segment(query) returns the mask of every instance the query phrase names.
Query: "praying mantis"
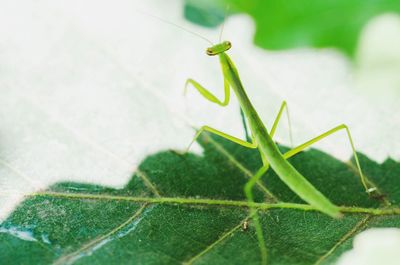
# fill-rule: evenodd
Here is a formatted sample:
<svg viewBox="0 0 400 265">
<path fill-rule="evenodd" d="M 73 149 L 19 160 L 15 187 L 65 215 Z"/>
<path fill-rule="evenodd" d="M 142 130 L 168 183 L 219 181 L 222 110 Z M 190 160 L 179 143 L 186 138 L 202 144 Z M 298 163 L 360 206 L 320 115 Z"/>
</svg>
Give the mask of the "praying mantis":
<svg viewBox="0 0 400 265">
<path fill-rule="evenodd" d="M 253 222 L 258 241 L 262 264 L 267 264 L 267 249 L 265 243 L 264 235 L 256 208 L 254 207 L 253 188 L 267 171 L 272 168 L 282 181 L 295 193 L 302 199 L 319 211 L 334 218 L 339 218 L 343 215 L 340 212 L 339 207 L 334 204 L 317 189 L 300 173 L 290 164 L 287 160 L 317 142 L 339 131 L 345 130 L 350 143 L 361 182 L 367 193 L 371 194 L 378 189 L 368 182 L 362 171 L 350 131 L 347 125 L 341 124 L 331 129 L 312 139 L 301 144 L 282 154 L 273 139 L 274 135 L 283 112 L 288 110 L 286 101 L 283 101 L 276 118 L 270 131 L 266 128 L 246 93 L 241 81 L 237 68 L 226 52 L 233 46 L 230 41 L 221 41 L 221 39 L 224 24 L 222 26 L 220 34 L 220 40 L 218 44 L 214 44 L 209 40 L 203 36 L 169 21 L 153 15 L 149 15 L 153 17 L 187 32 L 201 38 L 212 45 L 206 49 L 207 56 L 218 56 L 224 81 L 224 99 L 220 100 L 206 88 L 196 81 L 190 78 L 185 82 L 185 95 L 190 84 L 196 89 L 204 98 L 225 108 L 230 102 L 230 97 L 231 89 L 233 90 L 239 102 L 241 112 L 247 121 L 251 134 L 251 141 L 240 139 L 206 125 L 199 129 L 186 150 L 186 152 L 190 149 L 191 145 L 198 139 L 203 132 L 207 132 L 217 135 L 247 148 L 258 149 L 260 154 L 263 166 L 248 180 L 244 187 L 244 193 L 248 201 L 248 206 L 250 210 L 250 216 Z M 248 226 L 248 221 L 246 221 L 246 231 Z"/>
<path fill-rule="evenodd" d="M 252 189 L 257 182 L 267 171 L 271 167 L 286 185 L 303 200 L 323 213 L 335 218 L 342 217 L 338 207 L 335 205 L 319 191 L 301 174 L 286 160 L 315 143 L 338 131 L 345 130 L 351 146 L 361 181 L 367 193 L 373 192 L 377 189 L 370 185 L 363 174 L 350 132 L 349 128 L 344 124 L 339 125 L 304 143 L 282 154 L 273 139 L 277 126 L 284 110 L 287 109 L 287 103 L 283 101 L 277 116 L 270 131 L 264 125 L 246 93 L 239 76 L 238 70 L 233 62 L 226 52 L 230 49 L 232 45 L 229 41 L 223 41 L 217 44 L 213 45 L 206 50 L 206 55 L 219 57 L 221 67 L 224 81 L 224 90 L 225 96 L 223 100 L 219 99 L 196 81 L 190 78 L 186 81 L 185 88 L 185 93 L 190 85 L 196 89 L 203 97 L 210 101 L 223 107 L 227 106 L 230 101 L 230 93 L 232 88 L 237 98 L 242 112 L 248 122 L 251 133 L 251 141 L 243 140 L 208 126 L 201 127 L 197 132 L 188 149 L 198 138 L 205 131 L 219 136 L 238 144 L 247 148 L 258 149 L 263 165 L 250 179 L 245 185 L 244 190 L 245 195 L 249 203 L 250 212 L 254 225 L 259 244 L 262 264 L 267 264 L 267 250 L 265 245 L 264 236 L 260 221 L 257 213 L 257 209 L 251 206 L 254 202 Z"/>
</svg>

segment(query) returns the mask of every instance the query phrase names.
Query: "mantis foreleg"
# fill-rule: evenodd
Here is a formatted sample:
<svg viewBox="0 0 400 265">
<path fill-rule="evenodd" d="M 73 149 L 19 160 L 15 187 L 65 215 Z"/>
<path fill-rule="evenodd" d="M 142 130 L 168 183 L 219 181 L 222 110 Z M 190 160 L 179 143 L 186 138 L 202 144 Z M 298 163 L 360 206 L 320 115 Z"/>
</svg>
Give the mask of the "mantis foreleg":
<svg viewBox="0 0 400 265">
<path fill-rule="evenodd" d="M 219 100 L 219 99 L 208 90 L 201 85 L 196 81 L 192 79 L 189 79 L 186 81 L 184 93 L 186 94 L 188 85 L 190 84 L 199 91 L 200 94 L 210 101 L 215 103 L 221 106 L 226 106 L 229 104 L 230 98 L 230 88 L 228 83 L 225 78 L 224 81 L 224 91 L 225 97 L 224 101 Z"/>
<path fill-rule="evenodd" d="M 199 91 L 200 94 L 210 101 L 215 103 L 221 106 L 228 106 L 230 99 L 230 89 L 229 84 L 224 77 L 224 91 L 225 97 L 224 102 L 220 100 L 208 90 L 201 85 L 196 81 L 192 79 L 187 79 L 185 86 L 185 94 L 188 86 L 190 84 Z M 248 142 L 227 134 L 216 129 L 212 128 L 208 126 L 202 126 L 197 132 L 194 138 L 188 147 L 187 152 L 191 146 L 204 131 L 207 131 L 220 136 L 226 139 L 248 148 L 256 148 L 257 146 L 255 142 Z"/>
</svg>

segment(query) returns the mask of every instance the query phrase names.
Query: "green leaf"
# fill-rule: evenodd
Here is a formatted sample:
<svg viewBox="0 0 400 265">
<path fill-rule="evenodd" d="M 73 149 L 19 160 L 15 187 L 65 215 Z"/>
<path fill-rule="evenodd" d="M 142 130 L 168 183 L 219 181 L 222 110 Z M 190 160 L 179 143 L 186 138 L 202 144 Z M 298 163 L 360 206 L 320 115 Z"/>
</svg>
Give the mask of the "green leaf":
<svg viewBox="0 0 400 265">
<path fill-rule="evenodd" d="M 193 22 L 207 26 L 216 25 L 208 21 L 217 21 L 224 9 L 224 5 L 229 5 L 232 12 L 246 13 L 254 19 L 256 30 L 254 38 L 255 44 L 265 49 L 278 50 L 301 47 L 334 47 L 339 49 L 350 56 L 354 55 L 360 33 L 363 28 L 370 19 L 380 14 L 388 12 L 400 13 L 400 2 L 395 0 L 355 0 L 349 1 L 345 0 L 323 1 L 316 0 L 304 1 L 288 0 L 290 1 L 240 0 L 200 1 L 186 0 L 186 17 Z M 200 17 L 206 18 L 201 22 Z"/>
<path fill-rule="evenodd" d="M 202 156 L 191 154 L 182 155 L 172 151 L 160 152 L 145 159 L 126 187 L 118 189 L 80 183 L 58 183 L 44 191 L 29 195 L 0 227 L 0 260 L 5 264 L 179 264 L 185 262 L 196 264 L 259 264 L 260 260 L 257 238 L 250 218 L 248 230 L 242 229 L 242 224 L 248 217 L 248 211 L 242 189 L 246 181 L 261 165 L 258 152 L 223 140 L 205 135 L 201 141 L 204 151 Z M 290 159 L 291 163 L 336 204 L 347 206 L 343 209 L 344 217 L 338 221 L 311 209 L 306 205 L 283 184 L 271 170 L 255 190 L 255 197 L 260 208 L 260 215 L 269 255 L 269 264 L 313 264 L 318 261 L 322 264 L 331 264 L 341 253 L 350 248 L 353 236 L 369 227 L 400 227 L 399 209 L 388 208 L 385 203 L 390 202 L 394 206 L 398 204 L 400 197 L 398 178 L 400 174 L 400 164 L 390 159 L 382 164 L 378 164 L 361 155 L 361 161 L 367 177 L 377 185 L 382 195 L 379 200 L 370 198 L 364 192 L 352 162 L 344 163 L 320 151 L 312 149 Z M 292 202 L 284 205 L 276 201 Z"/>
<path fill-rule="evenodd" d="M 219 25 L 223 22 L 225 13 L 222 5 L 217 5 L 222 2 L 220 1 L 206 0 L 200 1 L 186 0 L 184 7 L 184 14 L 185 18 L 197 24 L 207 27 L 215 27 Z"/>
</svg>

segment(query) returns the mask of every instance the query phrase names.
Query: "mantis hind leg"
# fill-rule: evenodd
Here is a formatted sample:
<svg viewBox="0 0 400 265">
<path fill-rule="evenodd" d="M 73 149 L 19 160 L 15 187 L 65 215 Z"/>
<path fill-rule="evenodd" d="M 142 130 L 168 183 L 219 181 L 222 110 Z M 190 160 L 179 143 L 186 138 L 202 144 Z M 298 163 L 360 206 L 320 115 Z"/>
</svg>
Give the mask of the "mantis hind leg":
<svg viewBox="0 0 400 265">
<path fill-rule="evenodd" d="M 250 215 L 254 223 L 260 251 L 262 264 L 267 264 L 267 250 L 265 242 L 264 235 L 258 214 L 257 209 L 253 206 L 254 200 L 252 189 L 253 187 L 267 171 L 269 169 L 269 165 L 270 164 L 266 163 L 257 172 L 246 184 L 244 188 L 245 195 L 249 203 Z"/>
<path fill-rule="evenodd" d="M 284 158 L 287 159 L 291 157 L 305 149 L 315 143 L 331 135 L 332 134 L 341 130 L 345 130 L 347 134 L 353 153 L 353 154 L 359 174 L 361 182 L 365 189 L 367 193 L 371 193 L 377 190 L 377 188 L 370 184 L 367 180 L 363 173 L 355 147 L 350 132 L 349 127 L 344 124 L 340 124 L 342 125 L 337 126 L 314 138 L 294 148 L 283 154 Z"/>
<path fill-rule="evenodd" d="M 252 192 L 253 187 L 261 178 L 265 174 L 269 168 L 269 164 L 265 156 L 260 152 L 261 157 L 262 159 L 263 165 L 256 173 L 246 184 L 244 188 L 244 192 L 249 204 L 250 215 L 254 223 L 260 251 L 262 264 L 267 264 L 267 250 L 262 227 L 260 222 L 258 213 L 256 207 L 252 206 L 254 202 L 253 191 Z M 291 145 L 293 145 L 291 125 L 289 113 L 286 101 L 283 101 L 270 131 L 270 136 L 273 137 L 275 133 L 280 120 L 285 110 L 288 121 L 289 129 L 289 134 Z M 243 115 L 241 111 L 241 113 L 246 134 L 247 137 L 247 129 L 245 120 Z"/>
</svg>

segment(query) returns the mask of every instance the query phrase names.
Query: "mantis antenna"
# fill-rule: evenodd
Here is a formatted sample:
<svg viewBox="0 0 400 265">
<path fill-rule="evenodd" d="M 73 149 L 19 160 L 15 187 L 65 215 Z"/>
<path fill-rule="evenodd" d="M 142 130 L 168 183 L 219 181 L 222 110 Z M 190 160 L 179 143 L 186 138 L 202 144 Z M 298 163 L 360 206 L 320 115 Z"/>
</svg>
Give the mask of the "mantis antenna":
<svg viewBox="0 0 400 265">
<path fill-rule="evenodd" d="M 221 42 L 222 38 L 222 36 L 225 24 L 226 17 L 227 13 L 229 10 L 229 5 L 226 5 L 226 7 L 224 11 L 223 22 L 221 26 L 220 34 L 219 35 L 219 42 Z"/>
<path fill-rule="evenodd" d="M 157 16 L 141 11 L 136 11 L 144 15 L 146 15 L 161 21 L 165 23 L 176 27 L 184 31 L 200 38 L 204 40 L 209 43 L 209 44 L 214 45 L 211 41 L 200 34 L 190 30 L 186 28 L 172 22 Z"/>
</svg>

